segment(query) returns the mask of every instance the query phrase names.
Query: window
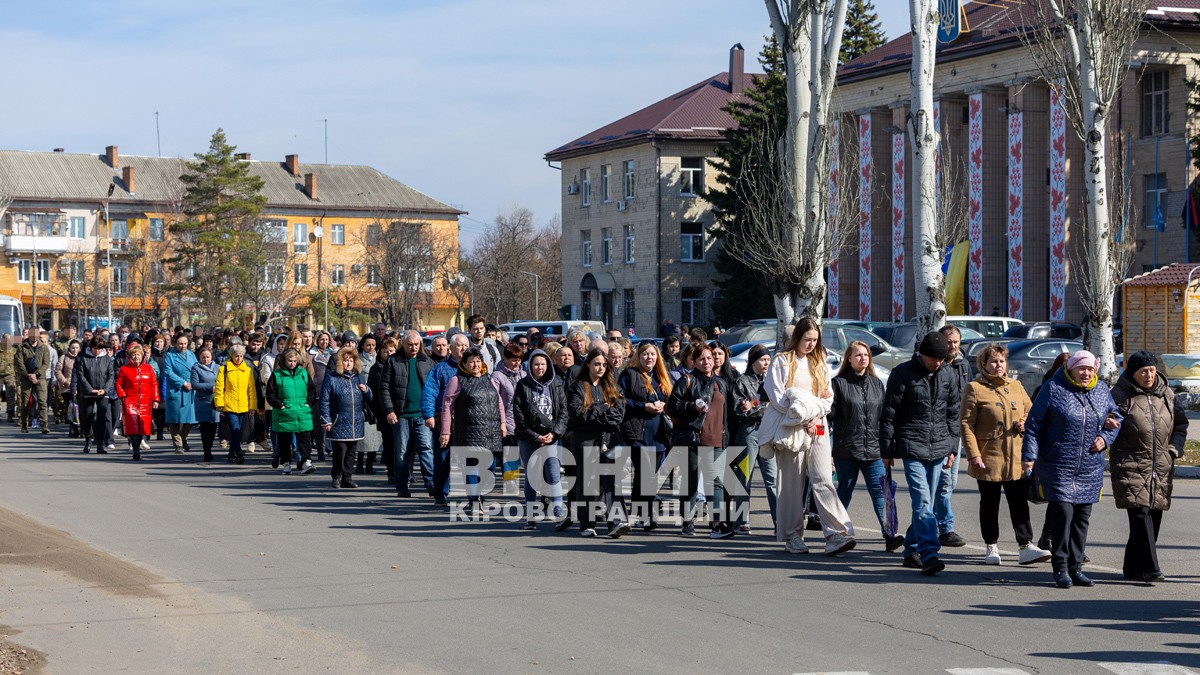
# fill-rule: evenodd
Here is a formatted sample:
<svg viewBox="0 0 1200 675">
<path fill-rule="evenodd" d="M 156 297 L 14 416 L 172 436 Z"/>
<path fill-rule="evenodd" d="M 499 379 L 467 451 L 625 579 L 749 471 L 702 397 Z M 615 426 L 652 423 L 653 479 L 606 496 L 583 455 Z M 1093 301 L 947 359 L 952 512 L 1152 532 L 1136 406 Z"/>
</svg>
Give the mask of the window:
<svg viewBox="0 0 1200 675">
<path fill-rule="evenodd" d="M 611 230 L 608 228 L 602 228 L 602 265 L 612 265 L 612 243 Z"/>
<path fill-rule="evenodd" d="M 583 168 L 580 172 L 580 181 L 581 205 L 586 207 L 590 205 L 590 189 L 591 185 L 590 178 L 590 168 Z"/>
<path fill-rule="evenodd" d="M 305 222 L 295 222 L 292 226 L 293 249 L 295 254 L 306 254 L 308 245 L 308 224 Z"/>
<path fill-rule="evenodd" d="M 1142 90 L 1141 131 L 1143 136 L 1148 136 L 1169 133 L 1169 71 L 1160 70 L 1154 72 L 1144 73 L 1141 85 Z"/>
<path fill-rule="evenodd" d="M 581 234 L 581 239 L 582 267 L 590 267 L 592 264 L 592 256 L 590 231 L 583 231 Z"/>
<path fill-rule="evenodd" d="M 691 326 L 699 325 L 705 323 L 705 311 L 704 288 L 683 288 L 681 291 L 681 323 Z"/>
<path fill-rule="evenodd" d="M 612 165 L 606 164 L 600 167 L 600 174 L 601 178 L 600 189 L 600 195 L 601 201 L 606 203 L 611 200 L 611 189 Z"/>
<path fill-rule="evenodd" d="M 285 283 L 285 267 L 283 263 L 275 262 L 264 265 L 262 281 L 264 289 L 271 290 L 278 290 L 283 288 Z"/>
<path fill-rule="evenodd" d="M 681 166 L 680 189 L 682 195 L 693 196 L 703 194 L 703 174 L 704 158 L 700 157 L 696 157 L 690 158 L 686 157 L 681 159 Z"/>
<path fill-rule="evenodd" d="M 294 285 L 299 286 L 306 286 L 308 282 L 308 263 L 298 263 L 294 265 Z"/>
<path fill-rule="evenodd" d="M 123 295 L 129 293 L 129 269 L 127 261 L 113 261 L 111 270 L 112 278 L 112 290 L 114 294 Z"/>
<path fill-rule="evenodd" d="M 366 229 L 365 238 L 367 246 L 379 246 L 381 239 L 381 226 L 377 223 L 372 223 L 367 225 Z"/>
<path fill-rule="evenodd" d="M 624 225 L 624 261 L 627 263 L 634 263 L 634 229 L 632 225 Z"/>
<path fill-rule="evenodd" d="M 152 261 L 150 265 L 150 283 L 156 285 L 161 285 L 166 282 L 165 265 L 162 261 Z"/>
<path fill-rule="evenodd" d="M 345 241 L 345 224 L 332 224 L 330 228 L 331 245 L 344 245 Z"/>
<path fill-rule="evenodd" d="M 128 224 L 128 220 L 112 220 L 110 223 L 110 248 L 114 251 L 129 251 L 130 247 Z"/>
<path fill-rule="evenodd" d="M 62 270 L 61 275 L 64 280 L 74 283 L 85 283 L 86 265 L 84 260 L 67 259 Z"/>
<path fill-rule="evenodd" d="M 86 235 L 86 221 L 84 217 L 71 217 L 69 223 L 69 237 L 72 239 L 84 239 Z"/>
<path fill-rule="evenodd" d="M 262 230 L 264 242 L 286 244 L 288 235 L 287 221 L 278 219 L 265 219 L 259 222 Z"/>
<path fill-rule="evenodd" d="M 582 291 L 581 294 L 580 320 L 589 320 L 591 317 L 591 296 L 590 291 Z"/>
<path fill-rule="evenodd" d="M 372 286 L 377 286 L 380 284 L 381 276 L 381 271 L 379 265 L 367 265 L 367 285 Z"/>
<path fill-rule="evenodd" d="M 164 220 L 161 218 L 149 218 L 149 240 L 159 242 L 164 241 L 165 235 L 165 231 Z"/>
<path fill-rule="evenodd" d="M 636 162 L 632 160 L 623 161 L 624 181 L 624 198 L 628 200 L 636 197 L 635 188 L 635 178 Z"/>
<path fill-rule="evenodd" d="M 623 308 L 626 325 L 634 325 L 635 313 L 635 289 L 624 289 L 624 304 Z"/>
<path fill-rule="evenodd" d="M 31 260 L 23 259 L 18 261 L 18 283 L 30 283 L 31 273 Z"/>
<path fill-rule="evenodd" d="M 50 280 L 50 260 L 41 259 L 37 261 L 37 279 L 38 283 L 48 283 Z"/>
<path fill-rule="evenodd" d="M 1167 178 L 1165 173 L 1144 175 L 1143 223 L 1145 227 L 1152 228 L 1165 227 L 1164 214 L 1162 208 L 1167 192 Z"/>
<path fill-rule="evenodd" d="M 336 264 L 332 266 L 330 284 L 336 286 L 344 285 L 345 281 L 345 266 L 341 264 Z"/>
<path fill-rule="evenodd" d="M 197 277 L 197 270 L 196 266 L 194 262 L 188 262 L 185 268 L 185 277 L 188 282 L 195 282 Z"/>
<path fill-rule="evenodd" d="M 700 223 L 681 223 L 681 261 L 688 262 L 704 262 L 704 226 Z"/>
</svg>

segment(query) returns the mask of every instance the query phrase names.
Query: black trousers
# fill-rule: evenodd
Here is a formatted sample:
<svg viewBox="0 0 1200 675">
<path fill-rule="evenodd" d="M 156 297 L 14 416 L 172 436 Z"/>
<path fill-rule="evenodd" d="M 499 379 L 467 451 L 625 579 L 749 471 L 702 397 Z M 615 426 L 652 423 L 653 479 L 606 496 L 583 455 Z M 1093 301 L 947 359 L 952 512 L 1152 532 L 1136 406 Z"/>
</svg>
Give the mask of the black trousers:
<svg viewBox="0 0 1200 675">
<path fill-rule="evenodd" d="M 102 448 L 111 441 L 111 424 L 110 419 L 111 407 L 107 398 L 95 398 L 89 397 L 83 399 L 80 408 L 81 427 L 85 438 L 90 438 L 97 448 Z"/>
<path fill-rule="evenodd" d="M 212 456 L 212 450 L 217 433 L 218 423 L 214 422 L 200 422 L 199 425 L 202 447 L 206 459 Z"/>
<path fill-rule="evenodd" d="M 1157 555 L 1156 544 L 1160 530 L 1163 511 L 1146 507 L 1127 509 L 1129 524 L 1129 536 L 1124 554 L 1123 572 L 1127 575 L 1139 575 L 1152 572 L 1161 572 Z"/>
<path fill-rule="evenodd" d="M 1081 570 L 1092 508 L 1092 504 L 1078 504 L 1052 501 L 1047 504 L 1047 526 L 1050 530 L 1052 561 L 1052 567 L 1056 573 L 1063 570 L 1073 573 Z"/>
<path fill-rule="evenodd" d="M 292 463 L 296 456 L 298 456 L 297 467 L 308 461 L 311 461 L 312 437 L 312 431 L 302 432 L 280 432 L 276 434 L 277 451 L 281 463 L 286 464 Z"/>
<path fill-rule="evenodd" d="M 980 495 L 980 523 L 982 536 L 986 544 L 996 544 L 999 539 L 999 510 L 1002 490 L 1008 505 L 1009 514 L 1018 545 L 1023 546 L 1031 542 L 1033 536 L 1027 499 L 1028 489 L 1027 477 L 1012 481 L 977 481 Z"/>
<path fill-rule="evenodd" d="M 331 466 L 331 477 L 343 481 L 350 481 L 354 471 L 357 441 L 335 441 L 331 441 L 333 456 Z"/>
</svg>

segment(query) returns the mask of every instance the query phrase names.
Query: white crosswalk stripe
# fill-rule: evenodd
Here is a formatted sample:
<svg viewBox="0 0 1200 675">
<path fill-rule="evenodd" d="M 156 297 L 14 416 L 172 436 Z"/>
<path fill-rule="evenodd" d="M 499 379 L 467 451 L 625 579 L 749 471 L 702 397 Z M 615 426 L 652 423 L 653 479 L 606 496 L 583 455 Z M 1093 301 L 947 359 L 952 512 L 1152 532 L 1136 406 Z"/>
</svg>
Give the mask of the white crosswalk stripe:
<svg viewBox="0 0 1200 675">
<path fill-rule="evenodd" d="M 1167 662 L 1147 663 L 1133 663 L 1099 662 L 1095 664 L 1117 675 L 1200 675 L 1197 671 L 1192 669 Z M 1031 675 L 1028 671 L 1017 668 L 1005 668 L 984 667 L 980 668 L 951 668 L 944 670 L 951 675 Z M 796 673 L 793 675 L 873 675 L 867 671 L 816 671 L 807 673 Z"/>
<path fill-rule="evenodd" d="M 1030 675 L 1027 671 L 1015 668 L 954 668 L 945 670 L 952 675 Z"/>
</svg>

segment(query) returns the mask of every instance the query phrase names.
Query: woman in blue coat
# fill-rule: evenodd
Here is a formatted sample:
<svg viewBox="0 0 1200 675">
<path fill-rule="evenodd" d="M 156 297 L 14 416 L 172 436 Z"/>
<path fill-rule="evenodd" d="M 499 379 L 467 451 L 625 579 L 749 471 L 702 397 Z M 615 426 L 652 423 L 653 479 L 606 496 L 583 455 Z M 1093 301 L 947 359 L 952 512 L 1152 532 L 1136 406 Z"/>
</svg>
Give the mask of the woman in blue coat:
<svg viewBox="0 0 1200 675">
<path fill-rule="evenodd" d="M 170 427 L 175 454 L 181 454 L 189 449 L 187 439 L 191 426 L 197 422 L 195 411 L 195 395 L 191 382 L 192 366 L 196 364 L 196 358 L 189 348 L 189 337 L 182 333 L 176 337 L 173 347 L 164 354 L 161 380 L 163 384 L 162 398 L 166 424 Z"/>
<path fill-rule="evenodd" d="M 205 463 L 213 460 L 212 449 L 218 426 L 218 414 L 213 406 L 214 389 L 218 368 L 213 359 L 213 350 L 209 347 L 202 347 L 197 354 L 197 361 L 192 365 L 189 380 L 194 398 L 193 415 L 199 424 Z"/>
<path fill-rule="evenodd" d="M 1103 483 L 1104 453 L 1115 440 L 1122 418 L 1106 384 L 1097 378 L 1098 360 L 1089 351 L 1082 350 L 1072 355 L 1063 369 L 1042 386 L 1027 419 L 1022 453 L 1023 467 L 1027 473 L 1035 468 L 1047 500 L 1047 528 L 1050 532 L 1054 581 L 1059 588 L 1095 585 L 1081 570 L 1092 505 L 1098 501 Z"/>
<path fill-rule="evenodd" d="M 319 401 L 320 423 L 325 432 L 325 437 L 332 443 L 333 457 L 331 472 L 333 488 L 358 488 L 352 479 L 357 444 L 365 435 L 364 406 L 372 400 L 372 393 L 360 373 L 361 367 L 356 347 L 344 347 L 330 359 L 320 391 Z"/>
</svg>

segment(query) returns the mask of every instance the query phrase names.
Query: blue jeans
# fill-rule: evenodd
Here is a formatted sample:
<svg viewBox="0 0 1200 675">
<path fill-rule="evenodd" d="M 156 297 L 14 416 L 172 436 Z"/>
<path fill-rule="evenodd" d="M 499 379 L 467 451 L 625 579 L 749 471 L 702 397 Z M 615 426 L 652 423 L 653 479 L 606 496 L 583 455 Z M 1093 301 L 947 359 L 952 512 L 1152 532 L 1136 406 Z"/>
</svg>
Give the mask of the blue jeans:
<svg viewBox="0 0 1200 675">
<path fill-rule="evenodd" d="M 938 534 L 944 534 L 955 531 L 955 518 L 951 503 L 952 493 L 956 487 L 959 473 L 959 462 L 962 455 L 960 447 L 950 468 L 944 468 L 935 499 L 933 509 L 938 522 Z"/>
<path fill-rule="evenodd" d="M 940 549 L 937 520 L 933 508 L 933 500 L 938 491 L 943 471 L 944 459 L 931 460 L 903 459 L 904 470 L 912 505 L 912 523 L 906 533 L 904 545 L 904 556 L 918 554 L 923 563 L 937 556 Z"/>
<path fill-rule="evenodd" d="M 776 520 L 776 505 L 778 492 L 777 483 L 777 467 L 774 457 L 768 458 L 762 457 L 759 452 L 760 445 L 757 437 L 758 427 L 749 428 L 744 426 L 735 435 L 735 446 L 745 446 L 749 456 L 749 474 L 746 478 L 746 500 L 750 499 L 750 489 L 756 464 L 762 476 L 773 526 Z"/>
<path fill-rule="evenodd" d="M 556 444 L 550 447 L 557 449 L 547 457 L 541 466 L 542 478 L 548 487 L 550 497 L 553 507 L 561 508 L 563 500 L 560 480 L 561 468 L 559 457 L 561 450 Z M 536 443 L 524 440 L 518 440 L 521 464 L 525 466 L 526 478 L 524 489 L 524 496 L 526 505 L 536 501 L 538 497 L 536 488 L 529 478 L 530 470 L 540 468 L 535 465 L 531 467 L 530 461 L 536 451 L 543 447 Z"/>
<path fill-rule="evenodd" d="M 240 459 L 244 457 L 244 453 L 241 445 L 242 441 L 242 429 L 244 421 L 249 413 L 222 413 L 226 418 L 228 422 L 230 437 L 228 441 L 229 456 L 235 459 Z"/>
<path fill-rule="evenodd" d="M 841 459 L 834 460 L 837 477 L 837 495 L 844 506 L 848 507 L 860 472 L 864 478 L 878 520 L 882 526 L 884 518 L 884 496 L 880 481 L 885 474 L 885 468 L 881 459 L 869 460 Z"/>
<path fill-rule="evenodd" d="M 424 420 L 415 418 L 411 419 L 400 417 L 395 425 L 390 425 L 393 439 L 393 469 L 397 488 L 406 489 L 409 483 L 411 462 L 413 448 L 411 446 L 415 443 L 425 488 L 430 495 L 434 495 L 434 456 L 432 442 L 432 431 L 424 424 Z"/>
</svg>

